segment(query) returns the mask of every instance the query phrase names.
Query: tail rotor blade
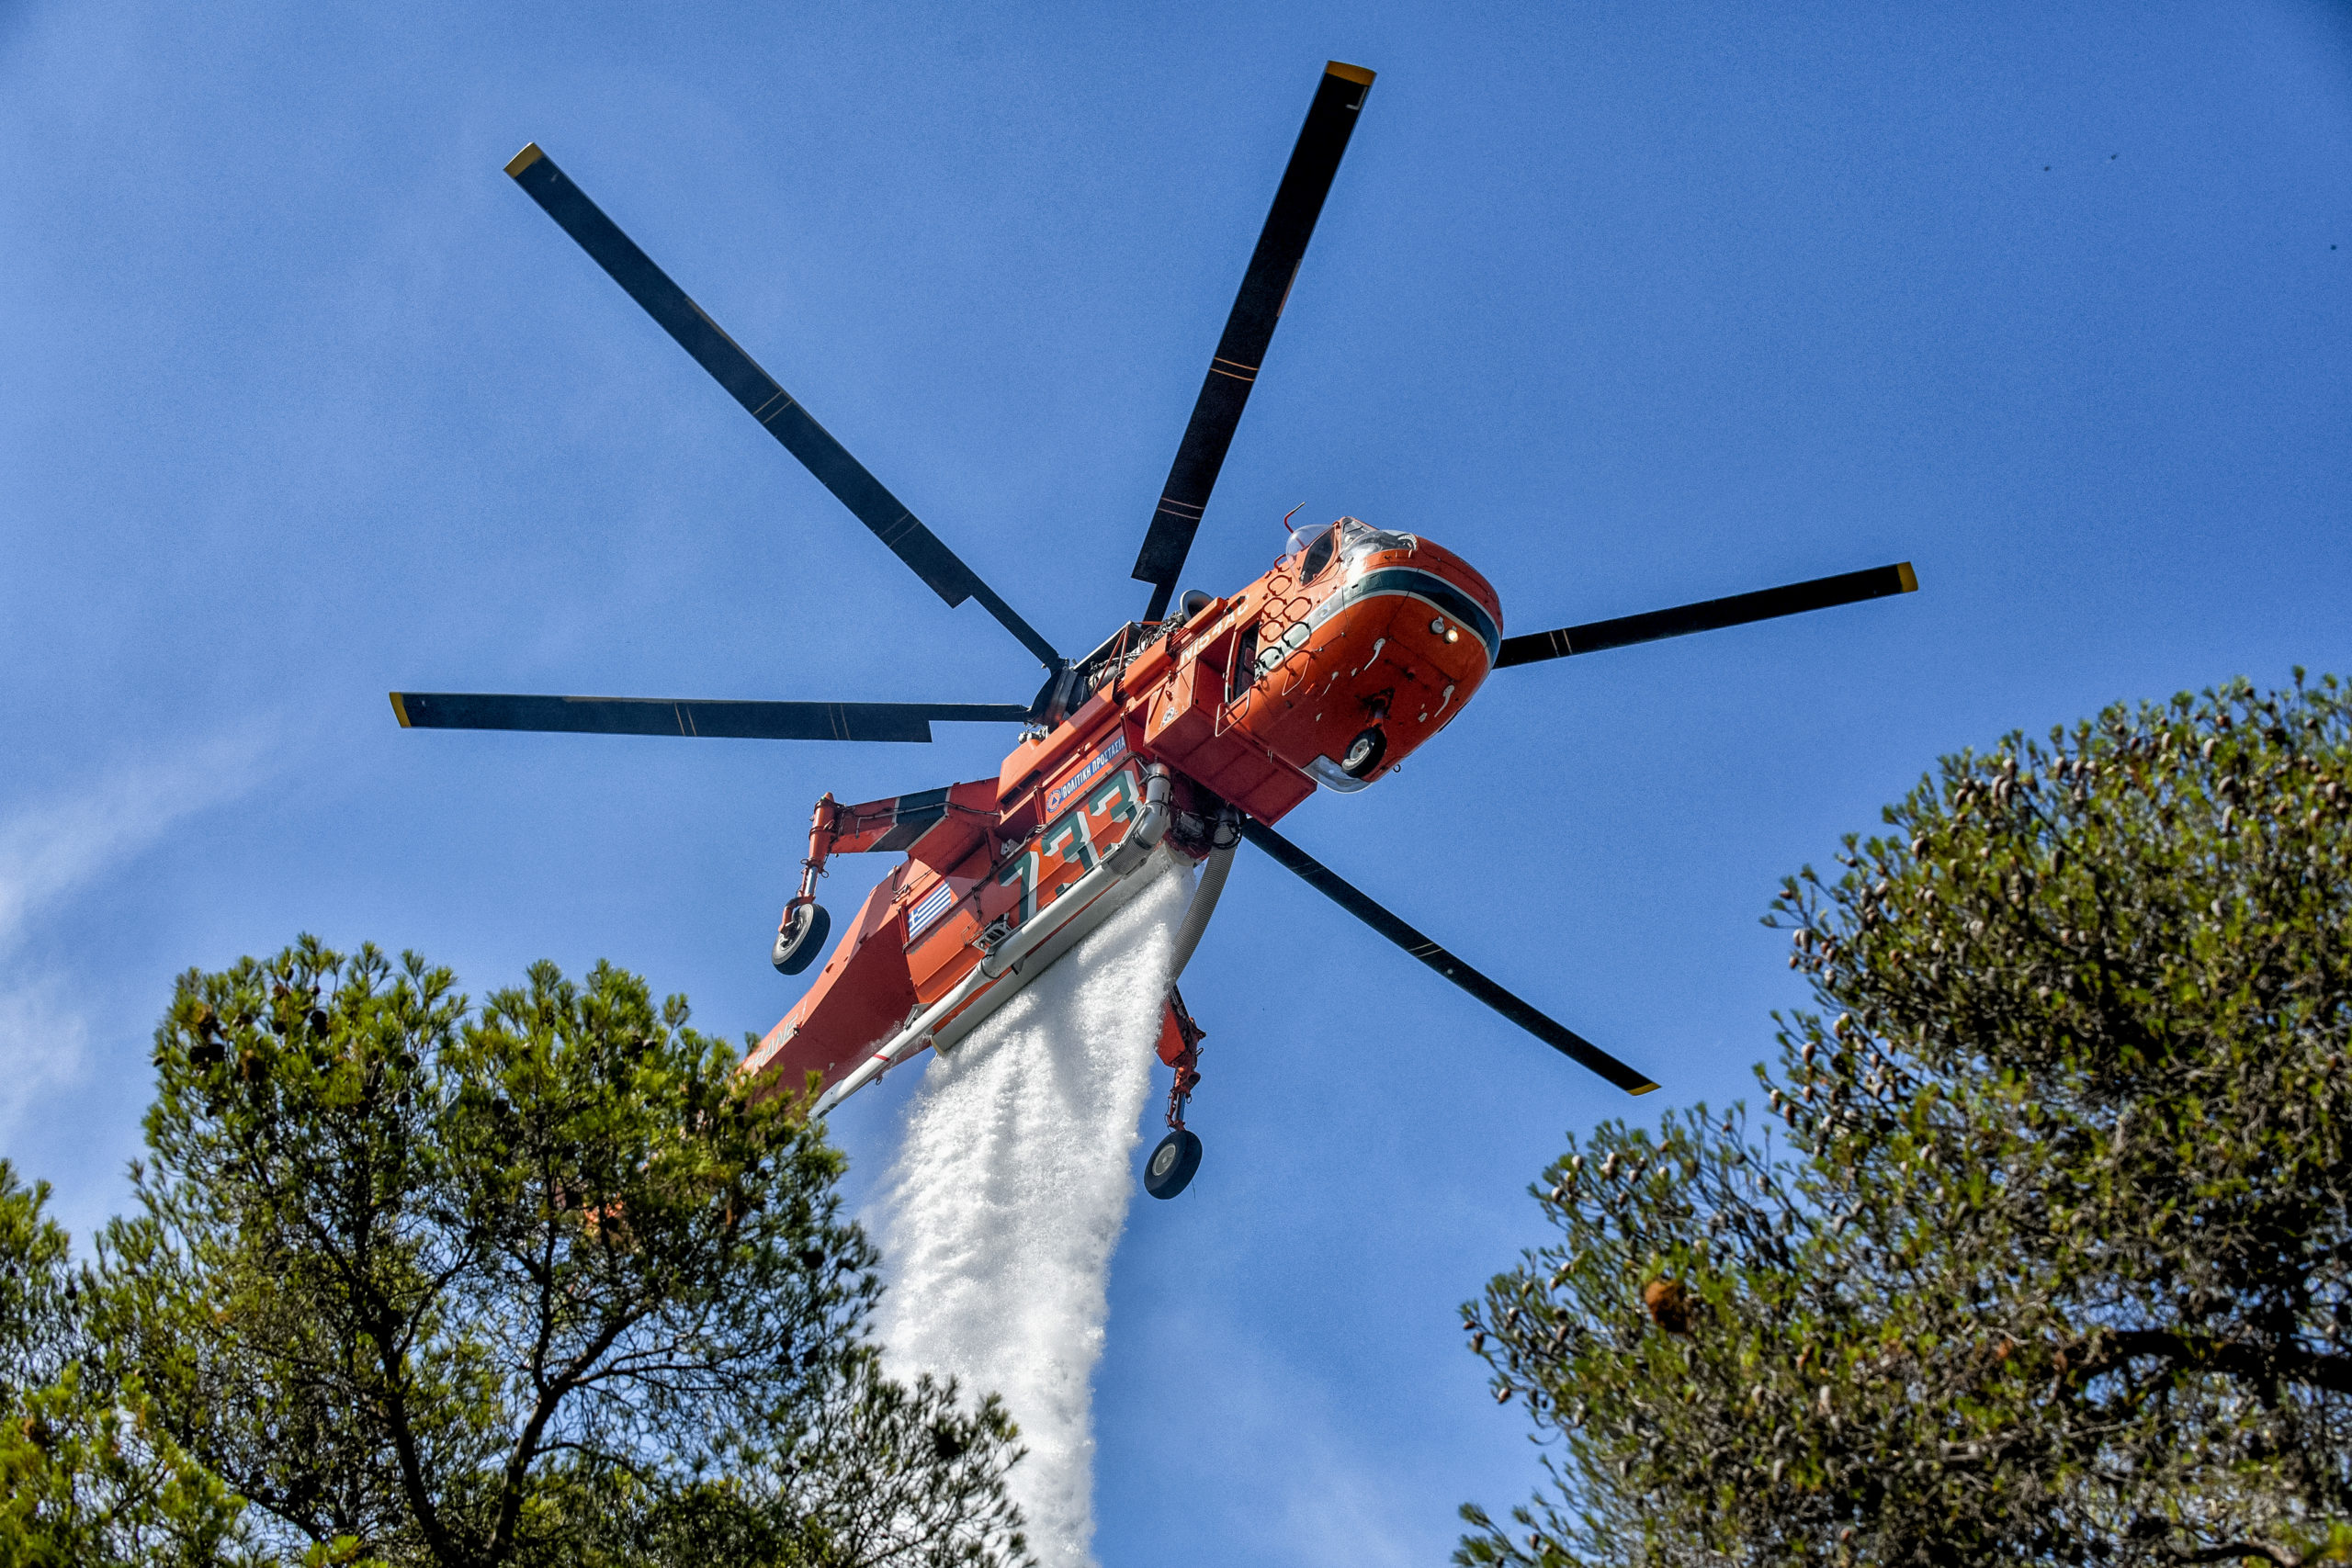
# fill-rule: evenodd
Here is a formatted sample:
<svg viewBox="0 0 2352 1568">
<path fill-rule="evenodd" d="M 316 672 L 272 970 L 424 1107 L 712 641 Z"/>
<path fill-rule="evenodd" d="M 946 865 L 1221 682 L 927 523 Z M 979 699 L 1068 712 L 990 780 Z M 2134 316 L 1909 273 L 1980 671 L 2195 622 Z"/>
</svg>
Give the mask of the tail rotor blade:
<svg viewBox="0 0 2352 1568">
<path fill-rule="evenodd" d="M 1159 620 L 1164 614 L 1374 73 L 1363 68 L 1333 62 L 1327 65 L 1221 337 L 1132 575 L 1155 586 L 1145 620 Z"/>
<path fill-rule="evenodd" d="M 968 705 L 726 701 L 475 694 L 391 693 L 390 703 L 402 728 L 508 730 L 706 738 L 928 743 L 931 722 L 1023 722 L 1028 710 L 1020 705 Z"/>
<path fill-rule="evenodd" d="M 1640 1095 L 1657 1089 L 1657 1084 L 1525 1002 L 1411 927 L 1269 827 L 1244 817 L 1241 827 L 1243 837 L 1410 955 L 1548 1044 L 1630 1094 Z"/>
<path fill-rule="evenodd" d="M 1059 654 L 764 371 L 575 185 L 534 142 L 507 164 L 506 172 L 587 254 L 794 457 L 952 608 L 974 597 L 1050 670 L 1059 666 Z"/>
<path fill-rule="evenodd" d="M 1496 669 L 1588 653 L 1803 613 L 1917 591 L 1917 581 L 1909 561 L 1643 614 L 1504 638 Z"/>
</svg>

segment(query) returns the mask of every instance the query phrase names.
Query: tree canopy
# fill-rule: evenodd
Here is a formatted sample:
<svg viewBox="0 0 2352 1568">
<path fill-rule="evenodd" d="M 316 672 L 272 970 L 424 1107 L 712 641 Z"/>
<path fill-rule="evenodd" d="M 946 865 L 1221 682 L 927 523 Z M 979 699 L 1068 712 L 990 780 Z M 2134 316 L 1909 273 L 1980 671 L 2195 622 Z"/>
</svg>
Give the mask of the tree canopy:
<svg viewBox="0 0 2352 1568">
<path fill-rule="evenodd" d="M 1611 1122 L 1568 1148 L 1533 1190 L 1559 1237 L 1493 1280 L 1464 1319 L 1499 1401 L 1519 1401 L 1547 1450 L 1548 1484 L 1505 1523 L 1471 1506 L 1460 1563 L 2299 1563 L 2352 1559 L 2352 703 L 2332 677 L 2311 686 L 2261 694 L 2242 682 L 1944 759 L 1864 842 L 1849 837 L 1834 881 L 1804 870 L 1774 903 L 1816 1006 L 1781 1019 L 1778 1070 L 1757 1069 L 1770 1115 L 1670 1112 L 1655 1132 Z"/>
<path fill-rule="evenodd" d="M 240 1561 L 234 1534 L 239 1507 L 222 1485 L 155 1427 L 142 1390 L 89 1329 L 91 1277 L 71 1262 L 69 1236 L 46 1213 L 47 1186 L 24 1187 L 8 1161 L 0 1158 L 0 1568 L 126 1568 L 131 1564 L 200 1563 Z"/>
<path fill-rule="evenodd" d="M 1017 1435 L 994 1399 L 963 1404 L 953 1386 L 885 1379 L 865 1329 L 877 1290 L 872 1247 L 840 1209 L 841 1156 L 805 1117 L 806 1096 L 763 1094 L 738 1076 L 736 1052 L 691 1028 L 683 998 L 657 1005 L 639 978 L 604 964 L 576 985 L 548 964 L 475 1007 L 443 969 L 365 948 L 346 957 L 306 938 L 274 957 L 182 977 L 156 1039 L 157 1089 L 130 1213 L 107 1224 L 75 1311 L 35 1322 L 1 1286 L 0 1305 L 51 1365 L 8 1368 L 9 1398 L 100 1368 L 118 1422 L 127 1411 L 150 1469 L 180 1464 L 201 1508 L 180 1498 L 166 1546 L 132 1540 L 124 1561 L 370 1562 L 475 1568 L 533 1564 L 982 1568 L 1024 1557 L 1019 1517 L 1003 1489 Z M 52 1271 L 63 1268 L 63 1239 L 16 1190 L 0 1184 L 0 1234 Z M 64 1501 L 88 1463 L 43 1472 Z M 87 1514 L 35 1504 L 43 1529 Z"/>
</svg>

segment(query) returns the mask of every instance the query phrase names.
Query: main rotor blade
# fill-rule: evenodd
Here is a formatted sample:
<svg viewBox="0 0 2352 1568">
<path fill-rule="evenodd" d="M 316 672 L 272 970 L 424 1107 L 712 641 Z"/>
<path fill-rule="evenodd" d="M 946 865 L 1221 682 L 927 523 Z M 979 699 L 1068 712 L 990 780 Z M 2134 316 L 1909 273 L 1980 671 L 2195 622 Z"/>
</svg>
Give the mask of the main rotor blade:
<svg viewBox="0 0 2352 1568">
<path fill-rule="evenodd" d="M 1245 817 L 1241 824 L 1242 835 L 1296 874 L 1408 953 L 1546 1043 L 1633 1095 L 1645 1094 L 1658 1085 L 1530 1005 L 1418 931 L 1269 827 Z"/>
<path fill-rule="evenodd" d="M 1909 561 L 1653 612 L 1502 639 L 1496 669 L 1608 649 L 1697 632 L 1716 629 L 1916 591 L 1918 584 Z"/>
<path fill-rule="evenodd" d="M 401 727 L 740 739 L 931 742 L 930 722 L 1022 722 L 1028 711 L 1021 705 L 968 705 L 690 700 L 505 694 L 391 693 L 390 701 Z"/>
<path fill-rule="evenodd" d="M 1144 619 L 1159 620 L 1170 599 L 1374 73 L 1369 70 L 1335 62 L 1327 65 L 1221 337 L 1132 575 L 1156 586 Z"/>
<path fill-rule="evenodd" d="M 605 272 L 872 532 L 953 608 L 974 597 L 1051 671 L 1060 665 L 1058 653 L 743 351 L 533 142 L 508 164 L 505 171 Z"/>
</svg>

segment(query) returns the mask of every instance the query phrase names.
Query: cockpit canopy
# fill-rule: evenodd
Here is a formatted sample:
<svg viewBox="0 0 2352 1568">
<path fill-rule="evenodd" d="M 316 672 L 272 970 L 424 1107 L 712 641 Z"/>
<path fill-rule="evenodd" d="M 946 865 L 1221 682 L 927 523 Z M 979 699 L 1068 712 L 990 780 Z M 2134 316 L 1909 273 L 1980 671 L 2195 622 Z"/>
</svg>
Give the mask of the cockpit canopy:
<svg viewBox="0 0 2352 1568">
<path fill-rule="evenodd" d="M 1377 529 L 1352 516 L 1345 516 L 1319 529 L 1293 531 L 1284 558 L 1285 563 L 1295 565 L 1299 583 L 1304 586 L 1319 581 L 1335 558 L 1352 567 L 1354 563 L 1371 555 L 1392 551 L 1412 551 L 1419 543 L 1415 536 Z"/>
</svg>

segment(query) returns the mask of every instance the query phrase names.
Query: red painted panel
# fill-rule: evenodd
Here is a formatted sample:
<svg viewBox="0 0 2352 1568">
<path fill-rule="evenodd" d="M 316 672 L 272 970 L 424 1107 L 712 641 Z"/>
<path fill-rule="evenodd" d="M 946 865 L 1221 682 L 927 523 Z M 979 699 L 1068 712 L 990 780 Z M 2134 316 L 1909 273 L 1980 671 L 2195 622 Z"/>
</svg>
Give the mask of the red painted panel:
<svg viewBox="0 0 2352 1568">
<path fill-rule="evenodd" d="M 913 934 L 908 952 L 909 970 L 919 1001 L 928 1006 L 961 979 L 978 956 L 970 944 L 983 925 L 978 890 L 989 883 L 993 870 L 990 846 L 982 843 L 974 845 L 965 861 L 952 869 L 945 879 L 956 902 Z M 914 911 L 926 904 L 939 886 L 939 879 L 927 877 L 910 889 L 904 902 L 911 922 Z"/>
<path fill-rule="evenodd" d="M 769 1078 L 769 1090 L 799 1087 L 808 1071 L 819 1071 L 828 1085 L 841 1077 L 862 1055 L 894 1033 L 914 1009 L 915 999 L 905 952 L 903 921 L 892 901 L 897 877 L 880 883 L 870 894 L 849 936 L 838 946 L 813 987 L 762 1042 L 748 1065 Z"/>
<path fill-rule="evenodd" d="M 1183 664 L 1147 707 L 1145 742 L 1158 754 L 1178 767 L 1212 739 L 1222 697 L 1223 675 L 1196 660 Z"/>
<path fill-rule="evenodd" d="M 1246 795 L 1229 797 L 1252 818 L 1271 826 L 1315 793 L 1317 785 L 1304 775 L 1284 770 L 1276 772 L 1263 783 Z"/>
</svg>

